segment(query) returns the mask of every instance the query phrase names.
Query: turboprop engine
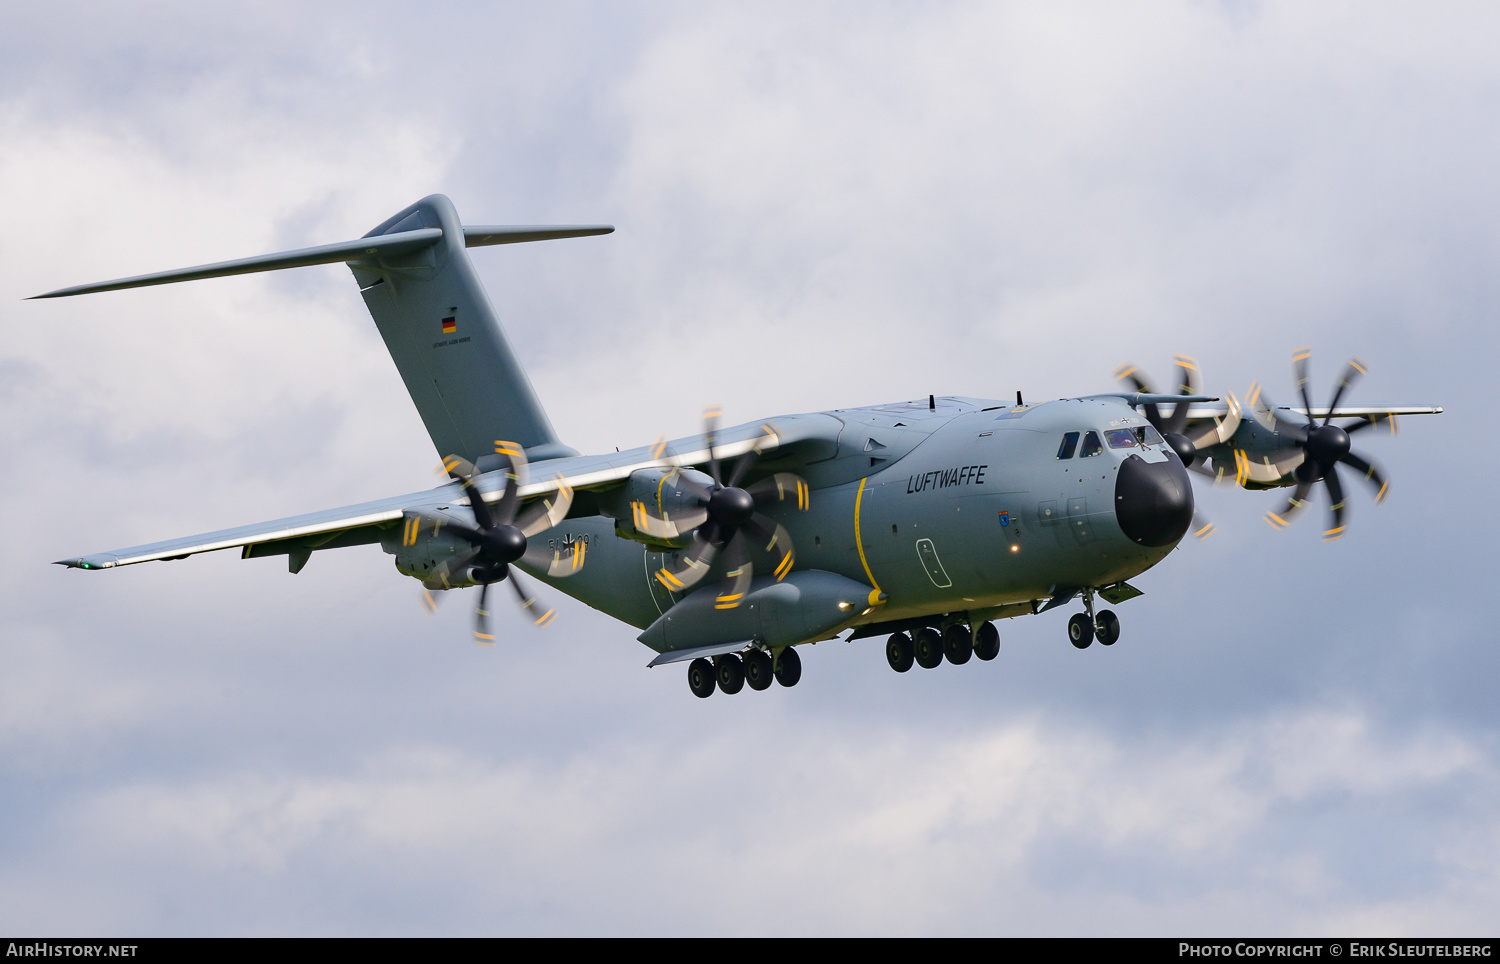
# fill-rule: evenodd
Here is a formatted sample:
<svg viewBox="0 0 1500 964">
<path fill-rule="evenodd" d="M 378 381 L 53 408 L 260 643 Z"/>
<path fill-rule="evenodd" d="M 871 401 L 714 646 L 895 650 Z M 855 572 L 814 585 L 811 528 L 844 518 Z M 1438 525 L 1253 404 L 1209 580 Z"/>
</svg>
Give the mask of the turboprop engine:
<svg viewBox="0 0 1500 964">
<path fill-rule="evenodd" d="M 460 506 L 406 511 L 403 515 L 403 524 L 400 530 L 388 530 L 382 537 L 382 549 L 395 556 L 395 565 L 400 573 L 421 580 L 425 588 L 432 590 L 470 587 L 478 584 L 471 576 L 470 558 L 473 554 L 471 542 L 454 532 L 450 522 L 469 527 L 474 525 L 472 513 Z"/>
<path fill-rule="evenodd" d="M 656 520 L 673 521 L 701 513 L 703 491 L 713 492 L 715 485 L 713 478 L 703 472 L 690 468 L 655 467 L 637 471 L 628 478 L 623 488 L 616 493 L 613 509 L 616 535 L 660 549 L 680 549 L 689 545 L 693 537 L 692 526 L 676 537 L 664 535 Z"/>
</svg>

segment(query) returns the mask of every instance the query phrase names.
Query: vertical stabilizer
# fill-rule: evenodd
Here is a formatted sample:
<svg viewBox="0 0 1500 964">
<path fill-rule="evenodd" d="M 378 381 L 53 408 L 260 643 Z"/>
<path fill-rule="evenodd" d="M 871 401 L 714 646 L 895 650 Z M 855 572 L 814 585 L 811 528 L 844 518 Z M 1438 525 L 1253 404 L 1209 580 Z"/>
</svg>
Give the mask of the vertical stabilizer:
<svg viewBox="0 0 1500 964">
<path fill-rule="evenodd" d="M 518 441 L 525 449 L 529 462 L 577 454 L 559 442 L 524 370 L 517 361 L 492 306 L 467 255 L 465 233 L 454 207 L 446 196 L 432 195 L 402 210 L 366 235 L 366 239 L 436 228 L 443 233 L 435 243 L 410 253 L 350 262 L 366 304 L 440 456 L 455 454 L 472 461 L 493 453 L 495 440 Z M 486 237 L 477 243 L 497 243 Z"/>
<path fill-rule="evenodd" d="M 521 443 L 530 462 L 578 454 L 558 441 L 527 377 L 514 356 L 493 309 L 467 255 L 466 247 L 602 235 L 614 231 L 610 225 L 462 226 L 450 200 L 434 194 L 399 212 L 361 239 L 58 289 L 35 297 L 46 299 L 340 262 L 349 263 L 369 309 L 440 456 L 457 455 L 475 463 L 494 454 L 497 439 Z"/>
</svg>

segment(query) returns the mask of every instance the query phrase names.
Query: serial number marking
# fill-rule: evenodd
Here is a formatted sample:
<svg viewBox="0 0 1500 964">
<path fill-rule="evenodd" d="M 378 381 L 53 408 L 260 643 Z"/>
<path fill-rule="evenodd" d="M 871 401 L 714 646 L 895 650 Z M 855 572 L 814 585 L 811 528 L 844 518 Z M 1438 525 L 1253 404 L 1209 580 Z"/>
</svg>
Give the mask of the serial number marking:
<svg viewBox="0 0 1500 964">
<path fill-rule="evenodd" d="M 597 545 L 598 536 L 594 534 L 581 534 L 565 533 L 561 538 L 555 537 L 548 540 L 547 548 L 555 551 L 569 549 L 576 543 L 583 543 L 587 545 Z"/>
<path fill-rule="evenodd" d="M 909 476 L 907 494 L 915 494 L 931 489 L 938 489 L 971 484 L 984 484 L 984 474 L 988 464 L 955 467 L 943 470 L 936 470 L 920 475 Z"/>
</svg>

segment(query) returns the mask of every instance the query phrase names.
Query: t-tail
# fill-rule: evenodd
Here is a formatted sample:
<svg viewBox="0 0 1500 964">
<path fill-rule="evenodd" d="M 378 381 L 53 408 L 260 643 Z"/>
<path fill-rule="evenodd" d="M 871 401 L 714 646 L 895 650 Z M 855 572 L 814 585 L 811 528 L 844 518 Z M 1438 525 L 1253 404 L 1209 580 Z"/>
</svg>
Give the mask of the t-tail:
<svg viewBox="0 0 1500 964">
<path fill-rule="evenodd" d="M 349 264 L 369 310 L 440 456 L 457 455 L 479 464 L 494 453 L 495 440 L 519 441 L 531 462 L 578 454 L 559 441 L 525 373 L 516 358 L 467 253 L 467 247 L 600 235 L 613 232 L 611 225 L 525 226 L 464 226 L 447 197 L 433 194 L 398 212 L 358 240 L 60 289 L 34 297 L 51 298 L 337 262 Z"/>
</svg>

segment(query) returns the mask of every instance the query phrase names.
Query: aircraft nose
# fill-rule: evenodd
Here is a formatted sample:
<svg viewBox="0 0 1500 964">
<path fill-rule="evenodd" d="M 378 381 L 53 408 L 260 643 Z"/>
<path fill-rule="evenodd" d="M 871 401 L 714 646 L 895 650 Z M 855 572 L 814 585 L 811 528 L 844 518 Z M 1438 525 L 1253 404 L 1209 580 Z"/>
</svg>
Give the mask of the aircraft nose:
<svg viewBox="0 0 1500 964">
<path fill-rule="evenodd" d="M 1132 455 L 1120 465 L 1115 491 L 1115 512 L 1121 529 L 1133 542 L 1150 547 L 1173 545 L 1183 537 L 1192 521 L 1194 510 L 1193 494 L 1187 471 L 1178 458 L 1168 458 L 1165 462 L 1147 463 L 1137 455 Z"/>
</svg>

